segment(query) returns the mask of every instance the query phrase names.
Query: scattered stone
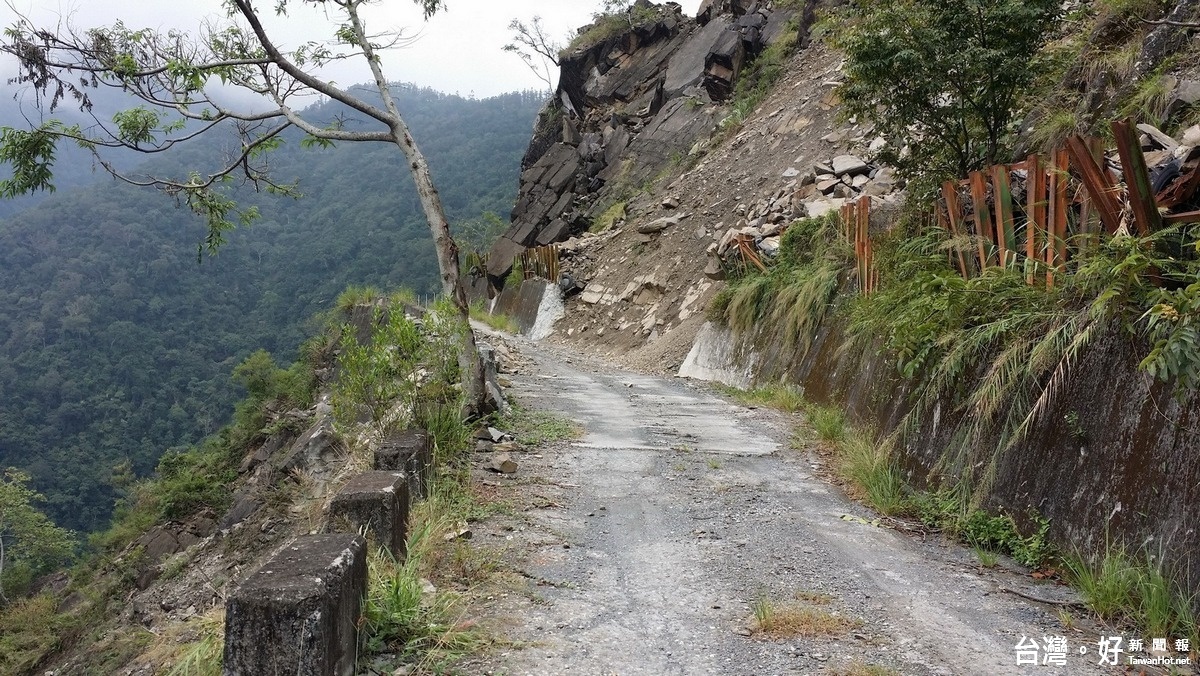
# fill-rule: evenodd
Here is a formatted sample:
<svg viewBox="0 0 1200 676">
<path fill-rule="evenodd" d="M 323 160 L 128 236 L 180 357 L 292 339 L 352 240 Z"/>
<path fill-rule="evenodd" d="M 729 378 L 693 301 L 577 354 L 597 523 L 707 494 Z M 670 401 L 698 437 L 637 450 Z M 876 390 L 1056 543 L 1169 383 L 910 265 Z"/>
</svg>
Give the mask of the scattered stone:
<svg viewBox="0 0 1200 676">
<path fill-rule="evenodd" d="M 821 162 L 816 162 L 813 166 L 814 173 L 817 175 L 816 180 L 821 180 L 821 175 L 834 175 L 834 170 L 831 165 Z"/>
<path fill-rule="evenodd" d="M 473 537 L 473 533 L 469 527 L 464 523 L 460 524 L 444 535 L 443 539 L 448 542 L 456 540 L 469 540 Z M 423 584 L 428 584 L 431 589 L 433 587 L 432 583 L 422 579 Z M 433 588 L 430 593 L 437 590 Z"/>
<path fill-rule="evenodd" d="M 769 256 L 773 256 L 777 254 L 780 247 L 781 237 L 768 237 L 760 241 L 757 246 L 762 251 Z"/>
<path fill-rule="evenodd" d="M 725 279 L 725 272 L 717 258 L 709 256 L 707 265 L 704 270 L 704 275 L 709 279 L 717 281 Z"/>
<path fill-rule="evenodd" d="M 870 165 L 861 159 L 851 155 L 842 155 L 834 158 L 832 162 L 833 173 L 839 177 L 848 175 L 853 176 L 860 174 L 867 174 L 870 170 Z"/>
<path fill-rule="evenodd" d="M 677 209 L 679 205 L 679 201 L 677 197 L 673 196 L 668 196 L 662 201 L 661 206 L 665 209 Z"/>
<path fill-rule="evenodd" d="M 637 227 L 638 234 L 652 234 L 660 232 L 668 228 L 679 224 L 681 218 L 677 217 L 664 217 L 641 225 Z"/>
<path fill-rule="evenodd" d="M 793 178 L 799 176 L 801 172 L 797 168 L 791 167 L 782 172 L 782 177 L 786 179 Z"/>
<path fill-rule="evenodd" d="M 830 212 L 839 210 L 844 203 L 843 199 L 830 199 L 824 198 L 806 202 L 805 206 L 808 217 L 813 218 L 818 218 L 823 216 Z"/>
<path fill-rule="evenodd" d="M 785 220 L 780 220 L 780 221 L 762 228 L 762 237 L 773 237 L 780 234 L 789 227 Z"/>
<path fill-rule="evenodd" d="M 518 470 L 518 466 L 508 453 L 499 453 L 492 458 L 489 468 L 495 472 L 508 475 L 516 474 Z"/>
<path fill-rule="evenodd" d="M 1152 125 L 1144 123 L 1137 125 L 1137 129 L 1147 135 L 1156 146 L 1169 152 L 1173 151 L 1180 145 L 1177 141 Z"/>
<path fill-rule="evenodd" d="M 491 441 L 498 443 L 504 440 L 509 435 L 493 427 L 488 427 L 487 430 Z"/>
<path fill-rule="evenodd" d="M 816 184 L 817 191 L 825 195 L 829 195 L 833 193 L 836 187 L 843 184 L 838 180 L 834 179 L 835 180 L 828 180 L 822 181 Z"/>
</svg>

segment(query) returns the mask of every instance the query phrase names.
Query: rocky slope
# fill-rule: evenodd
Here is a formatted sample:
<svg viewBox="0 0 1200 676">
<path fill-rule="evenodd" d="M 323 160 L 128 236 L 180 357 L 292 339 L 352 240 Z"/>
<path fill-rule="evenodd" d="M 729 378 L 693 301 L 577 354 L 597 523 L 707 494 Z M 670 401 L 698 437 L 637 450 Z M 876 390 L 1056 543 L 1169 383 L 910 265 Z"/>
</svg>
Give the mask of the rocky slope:
<svg viewBox="0 0 1200 676">
<path fill-rule="evenodd" d="M 673 372 L 680 365 L 702 323 L 705 306 L 718 289 L 722 271 L 718 262 L 738 235 L 755 245 L 760 255 L 772 256 L 784 223 L 840 207 L 844 200 L 870 194 L 878 207 L 898 204 L 894 175 L 869 161 L 882 142 L 869 127 L 839 120 L 835 88 L 840 80 L 841 57 L 820 42 L 810 44 L 808 33 L 818 4 L 726 2 L 706 4 L 697 20 L 683 18 L 666 5 L 657 21 L 572 54 L 564 63 L 559 99 L 543 116 L 542 130 L 530 146 L 511 229 L 492 249 L 487 267 L 494 285 L 502 283 L 515 254 L 527 246 L 560 242 L 568 311 L 553 338 L 578 344 L 642 367 Z M 743 119 L 727 99 L 741 77 L 752 77 L 753 59 L 771 45 L 789 45 L 764 58 L 781 59 L 783 76 Z M 743 36 L 743 53 L 732 73 L 717 66 L 722 47 L 733 35 Z M 761 24 L 757 49 L 744 38 Z M 544 121 L 561 118 L 561 136 Z"/>
</svg>

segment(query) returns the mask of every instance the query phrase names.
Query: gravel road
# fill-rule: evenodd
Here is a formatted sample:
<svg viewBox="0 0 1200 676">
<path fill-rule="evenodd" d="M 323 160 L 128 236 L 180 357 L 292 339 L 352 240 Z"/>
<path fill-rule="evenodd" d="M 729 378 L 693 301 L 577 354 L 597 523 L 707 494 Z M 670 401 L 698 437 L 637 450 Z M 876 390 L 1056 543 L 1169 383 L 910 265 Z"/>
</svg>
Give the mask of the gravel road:
<svg viewBox="0 0 1200 676">
<path fill-rule="evenodd" d="M 878 523 L 875 513 L 851 501 L 823 478 L 819 456 L 788 443 L 797 418 L 732 403 L 701 385 L 626 372 L 556 348 L 516 339 L 509 343 L 523 355 L 510 389 L 519 403 L 573 420 L 585 430 L 579 439 L 520 456 L 521 470 L 508 489 L 525 495 L 519 522 L 482 524 L 480 541 L 502 538 L 520 552 L 516 565 L 539 585 L 532 594 L 496 600 L 494 611 L 508 616 L 506 632 L 516 645 L 467 668 L 470 673 L 667 675 L 726 674 L 970 675 L 1126 673 L 1098 666 L 1096 632 L 1064 629 L 1058 606 L 1032 602 L 1002 589 L 1014 589 L 1040 598 L 1071 599 L 1070 589 L 1037 583 L 1011 564 L 984 569 L 970 550 L 932 538 L 928 542 Z M 782 607 L 799 599 L 809 599 L 820 612 L 858 623 L 828 636 L 773 638 L 754 631 L 752 604 L 762 598 Z M 1018 666 L 1016 645 L 1028 636 L 1042 645 L 1045 636 L 1066 636 L 1070 651 L 1063 666 Z"/>
</svg>

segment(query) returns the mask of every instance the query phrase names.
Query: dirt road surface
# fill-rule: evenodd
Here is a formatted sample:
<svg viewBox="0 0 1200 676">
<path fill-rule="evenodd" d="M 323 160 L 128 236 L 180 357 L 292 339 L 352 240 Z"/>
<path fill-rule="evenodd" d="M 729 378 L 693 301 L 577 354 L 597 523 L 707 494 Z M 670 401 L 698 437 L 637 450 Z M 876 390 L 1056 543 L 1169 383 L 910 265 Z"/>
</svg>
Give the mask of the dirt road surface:
<svg viewBox="0 0 1200 676">
<path fill-rule="evenodd" d="M 519 518 L 481 524 L 479 542 L 501 542 L 524 575 L 538 583 L 531 594 L 497 599 L 494 605 L 514 646 L 466 668 L 471 673 L 550 675 L 855 674 L 973 675 L 1126 673 L 1099 665 L 1096 631 L 1065 630 L 1058 605 L 1032 602 L 1005 589 L 1060 601 L 1072 599 L 1069 588 L 1037 583 L 1011 562 L 984 569 L 972 551 L 932 536 L 925 539 L 891 528 L 827 481 L 818 454 L 789 442 L 798 417 L 734 404 L 704 385 L 626 372 L 557 348 L 511 339 L 523 362 L 510 376 L 513 396 L 527 408 L 550 411 L 581 426 L 579 439 L 521 455 L 518 476 L 492 482 L 518 494 Z M 764 599 L 776 608 L 799 607 L 843 625 L 828 635 L 773 638 L 755 630 L 753 604 Z M 1018 664 L 1017 645 L 1027 636 L 1039 645 L 1058 635 L 1068 640 L 1064 666 Z"/>
</svg>

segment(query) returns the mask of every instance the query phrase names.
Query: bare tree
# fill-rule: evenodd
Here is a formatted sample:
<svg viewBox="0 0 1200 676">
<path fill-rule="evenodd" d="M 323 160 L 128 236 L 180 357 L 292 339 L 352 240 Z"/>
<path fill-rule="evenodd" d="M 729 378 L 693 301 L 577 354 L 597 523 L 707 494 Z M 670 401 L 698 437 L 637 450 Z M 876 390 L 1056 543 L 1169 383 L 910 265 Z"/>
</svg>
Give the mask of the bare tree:
<svg viewBox="0 0 1200 676">
<path fill-rule="evenodd" d="M 101 167 L 115 177 L 135 185 L 159 188 L 184 203 L 207 222 L 206 246 L 213 251 L 223 243 L 225 232 L 258 216 L 253 208 L 241 208 L 226 192 L 235 183 L 283 195 L 296 195 L 295 186 L 277 182 L 270 174 L 264 155 L 281 144 L 283 132 L 293 127 L 306 134 L 305 145 L 327 145 L 341 141 L 391 143 L 404 153 L 434 240 L 443 290 L 452 300 L 466 324 L 460 362 L 468 406 L 476 413 L 482 410 L 486 395 L 475 340 L 469 328 L 469 308 L 459 272 L 459 253 L 426 162 L 396 104 L 380 64 L 380 52 L 403 41 L 400 33 L 370 34 L 364 24 L 360 9 L 375 0 L 271 0 L 276 15 L 286 15 L 289 4 L 307 4 L 331 9 L 338 24 L 331 40 L 309 42 L 285 54 L 272 40 L 262 22 L 263 12 L 249 0 L 224 0 L 229 21 L 208 24 L 195 36 L 176 31 L 133 30 L 122 24 L 80 31 L 62 22 L 51 30 L 37 27 L 24 15 L 6 31 L 0 49 L 18 58 L 21 71 L 11 82 L 29 85 L 38 95 L 38 104 L 52 111 L 67 99 L 90 117 L 89 123 L 69 125 L 53 120 L 22 130 L 6 128 L 0 134 L 0 162 L 7 161 L 13 169 L 12 178 L 0 181 L 0 197 L 53 188 L 51 175 L 57 142 L 68 139 L 92 153 Z M 216 129 L 232 129 L 240 143 L 217 168 L 180 178 L 127 174 L 113 166 L 110 151 L 125 149 L 151 154 L 167 151 Z M 368 68 L 382 107 L 313 74 L 321 66 L 345 59 L 362 59 Z M 305 117 L 298 104 L 317 95 L 339 102 L 372 122 L 372 128 L 350 130 L 343 123 L 319 124 Z M 141 104 L 104 121 L 94 114 L 91 94 L 100 87 L 121 90 L 137 98 Z M 265 103 L 240 109 L 223 102 L 219 92 L 225 86 L 256 94 Z M 413 0 L 429 18 L 441 8 L 442 0 Z"/>
<path fill-rule="evenodd" d="M 551 67 L 556 68 L 560 66 L 559 55 L 563 48 L 561 44 L 547 36 L 540 16 L 534 16 L 528 24 L 514 18 L 509 25 L 509 30 L 513 32 L 513 41 L 503 47 L 504 51 L 516 54 L 536 76 L 546 84 L 548 93 L 555 91 Z"/>
</svg>

